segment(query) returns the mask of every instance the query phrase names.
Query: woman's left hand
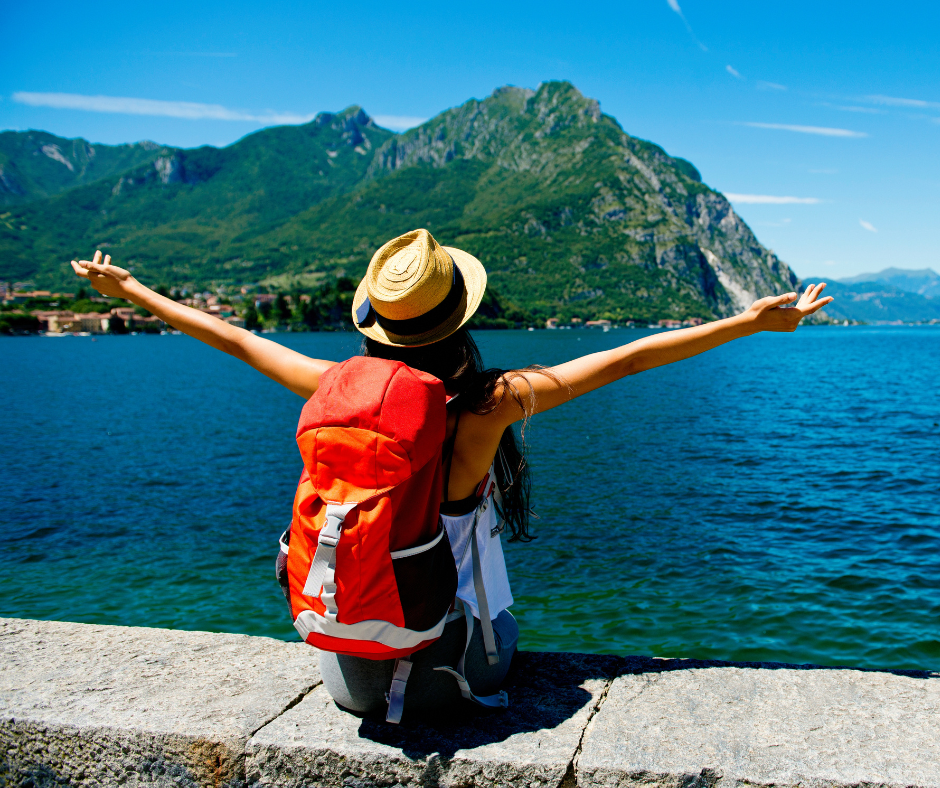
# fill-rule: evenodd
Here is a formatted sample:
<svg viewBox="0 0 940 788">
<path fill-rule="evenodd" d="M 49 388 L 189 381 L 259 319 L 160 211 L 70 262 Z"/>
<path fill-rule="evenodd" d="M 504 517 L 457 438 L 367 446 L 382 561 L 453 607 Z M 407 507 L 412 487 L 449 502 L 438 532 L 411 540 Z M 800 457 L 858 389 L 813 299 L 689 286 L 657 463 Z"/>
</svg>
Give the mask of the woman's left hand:
<svg viewBox="0 0 940 788">
<path fill-rule="evenodd" d="M 768 297 L 757 301 L 744 314 L 752 320 L 756 331 L 791 332 L 795 330 L 803 318 L 816 312 L 834 300 L 832 297 L 819 298 L 827 284 L 821 283 L 817 285 L 809 284 L 795 306 L 788 307 L 797 297 L 797 293 L 791 293 L 781 296 Z"/>
</svg>

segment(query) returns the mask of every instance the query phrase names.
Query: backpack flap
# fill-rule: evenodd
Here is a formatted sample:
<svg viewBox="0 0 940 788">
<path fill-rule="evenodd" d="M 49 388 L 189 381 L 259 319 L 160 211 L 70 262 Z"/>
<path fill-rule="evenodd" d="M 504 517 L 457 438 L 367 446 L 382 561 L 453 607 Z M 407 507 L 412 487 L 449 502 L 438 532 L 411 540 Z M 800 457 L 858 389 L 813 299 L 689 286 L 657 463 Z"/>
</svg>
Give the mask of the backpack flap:
<svg viewBox="0 0 940 788">
<path fill-rule="evenodd" d="M 405 481 L 441 453 L 446 427 L 446 393 L 442 382 L 430 375 L 410 368 L 400 362 L 364 357 L 355 357 L 329 369 L 321 378 L 320 387 L 303 408 L 297 431 L 298 445 L 312 484 L 322 499 L 328 502 L 360 502 L 382 494 Z"/>
</svg>

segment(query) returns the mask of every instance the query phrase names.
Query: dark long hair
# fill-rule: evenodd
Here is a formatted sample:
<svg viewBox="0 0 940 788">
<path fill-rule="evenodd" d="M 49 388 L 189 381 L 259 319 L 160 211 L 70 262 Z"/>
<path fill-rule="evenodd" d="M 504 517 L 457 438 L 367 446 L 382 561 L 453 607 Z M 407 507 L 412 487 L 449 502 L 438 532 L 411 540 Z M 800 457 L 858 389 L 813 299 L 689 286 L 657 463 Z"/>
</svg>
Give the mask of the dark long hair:
<svg viewBox="0 0 940 788">
<path fill-rule="evenodd" d="M 433 375 L 442 381 L 449 392 L 459 395 L 456 405 L 464 410 L 480 415 L 492 412 L 501 402 L 507 393 L 515 399 L 523 413 L 528 413 L 517 388 L 513 385 L 511 372 L 500 369 L 484 369 L 480 351 L 467 330 L 462 327 L 444 339 L 429 345 L 414 347 L 393 347 L 369 338 L 364 338 L 362 355 L 400 361 L 411 367 Z M 511 531 L 510 541 L 529 541 L 534 538 L 529 534 L 531 479 L 525 451 L 524 432 L 526 417 L 523 421 L 521 445 L 512 427 L 507 427 L 501 437 L 495 463 L 496 481 L 502 496 L 501 515 Z"/>
</svg>

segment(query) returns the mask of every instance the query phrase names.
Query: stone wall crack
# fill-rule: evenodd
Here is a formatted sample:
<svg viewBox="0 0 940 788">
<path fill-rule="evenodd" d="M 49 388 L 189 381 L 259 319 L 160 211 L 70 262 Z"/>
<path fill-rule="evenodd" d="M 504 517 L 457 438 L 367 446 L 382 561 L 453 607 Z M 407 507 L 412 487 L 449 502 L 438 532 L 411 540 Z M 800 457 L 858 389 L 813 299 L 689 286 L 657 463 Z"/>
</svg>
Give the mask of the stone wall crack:
<svg viewBox="0 0 940 788">
<path fill-rule="evenodd" d="M 600 710 L 607 696 L 614 679 L 612 678 L 606 682 L 603 690 L 590 713 L 581 732 L 578 743 L 558 788 L 577 788 L 576 765 L 577 761 L 582 749 L 584 737 L 592 720 Z"/>
<path fill-rule="evenodd" d="M 247 754 L 247 742 L 262 729 L 296 706 L 308 695 L 322 683 L 322 680 L 317 680 L 308 687 L 303 690 L 280 710 L 249 733 L 246 742 L 246 756 Z"/>
</svg>

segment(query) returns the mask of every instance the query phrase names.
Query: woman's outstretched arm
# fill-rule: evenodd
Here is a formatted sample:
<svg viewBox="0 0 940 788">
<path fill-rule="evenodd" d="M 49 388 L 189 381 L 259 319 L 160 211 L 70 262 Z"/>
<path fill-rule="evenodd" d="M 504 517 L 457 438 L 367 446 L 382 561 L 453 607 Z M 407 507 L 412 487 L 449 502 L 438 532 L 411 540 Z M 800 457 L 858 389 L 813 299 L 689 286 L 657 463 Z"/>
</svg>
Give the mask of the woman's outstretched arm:
<svg viewBox="0 0 940 788">
<path fill-rule="evenodd" d="M 798 294 L 792 293 L 758 300 L 744 313 L 700 326 L 648 336 L 621 347 L 582 357 L 541 372 L 524 370 L 508 375 L 525 408 L 524 413 L 514 396 L 504 396 L 496 414 L 508 424 L 530 415 L 550 409 L 621 378 L 697 355 L 736 339 L 764 331 L 793 332 L 804 317 L 814 313 L 832 301 L 831 297 L 819 298 L 826 284 L 809 285 L 797 304 L 790 308 L 783 308 L 796 299 Z"/>
<path fill-rule="evenodd" d="M 247 363 L 268 377 L 306 399 L 316 391 L 320 376 L 336 362 L 313 359 L 212 316 L 178 303 L 156 293 L 140 283 L 125 269 L 112 265 L 107 255 L 102 263 L 101 251 L 96 251 L 93 261 L 70 262 L 77 276 L 88 279 L 93 287 L 102 295 L 125 299 L 149 311 L 175 328 L 217 349 L 227 353 Z"/>
</svg>

